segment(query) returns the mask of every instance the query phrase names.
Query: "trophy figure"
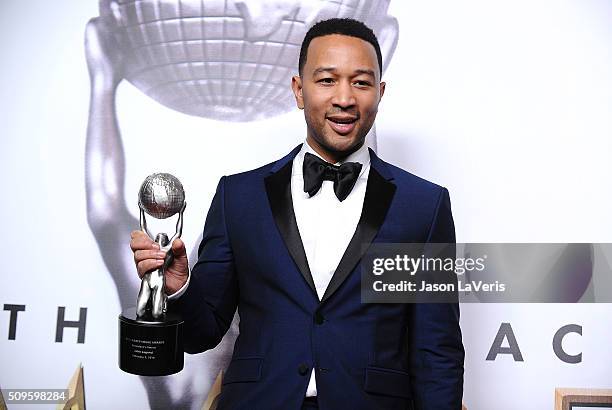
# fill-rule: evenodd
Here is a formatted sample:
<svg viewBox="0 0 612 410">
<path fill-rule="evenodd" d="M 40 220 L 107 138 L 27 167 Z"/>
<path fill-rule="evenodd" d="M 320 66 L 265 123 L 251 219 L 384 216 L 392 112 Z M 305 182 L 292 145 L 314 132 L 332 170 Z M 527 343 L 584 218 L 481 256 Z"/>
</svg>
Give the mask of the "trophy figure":
<svg viewBox="0 0 612 410">
<path fill-rule="evenodd" d="M 143 275 L 136 307 L 125 309 L 119 317 L 119 367 L 126 372 L 146 376 L 160 376 L 178 373 L 183 367 L 182 326 L 183 322 L 180 316 L 166 312 L 167 298 L 165 291 L 165 273 L 174 258 L 171 248 L 173 241 L 181 236 L 183 224 L 183 214 L 186 206 L 184 190 L 179 180 L 172 175 L 165 173 L 157 173 L 147 177 L 141 186 L 139 193 L 140 223 L 141 230 L 157 243 L 162 251 L 166 252 L 163 265 L 159 268 Z M 147 228 L 146 214 L 158 219 L 165 219 L 178 214 L 175 233 L 171 238 L 163 232 L 153 236 Z"/>
</svg>

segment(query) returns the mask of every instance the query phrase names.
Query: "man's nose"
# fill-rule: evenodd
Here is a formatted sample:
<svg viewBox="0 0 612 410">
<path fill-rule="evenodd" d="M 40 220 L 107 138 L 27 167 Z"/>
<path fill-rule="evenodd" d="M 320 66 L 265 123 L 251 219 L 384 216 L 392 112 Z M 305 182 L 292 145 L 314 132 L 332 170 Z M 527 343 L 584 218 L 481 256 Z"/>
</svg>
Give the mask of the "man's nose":
<svg viewBox="0 0 612 410">
<path fill-rule="evenodd" d="M 335 88 L 335 92 L 332 99 L 332 104 L 344 108 L 355 106 L 356 102 L 353 88 L 349 81 L 339 81 Z"/>
<path fill-rule="evenodd" d="M 268 36 L 279 28 L 284 19 L 292 16 L 299 7 L 300 0 L 236 0 L 235 3 L 245 22 L 246 36 L 249 40 L 256 40 L 264 38 Z"/>
</svg>

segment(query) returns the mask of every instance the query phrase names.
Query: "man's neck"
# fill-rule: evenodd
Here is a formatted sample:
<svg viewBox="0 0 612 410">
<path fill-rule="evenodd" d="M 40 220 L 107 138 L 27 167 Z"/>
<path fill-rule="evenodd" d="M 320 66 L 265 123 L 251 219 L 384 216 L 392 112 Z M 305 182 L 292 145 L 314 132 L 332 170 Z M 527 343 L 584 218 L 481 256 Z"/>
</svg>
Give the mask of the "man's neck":
<svg viewBox="0 0 612 410">
<path fill-rule="evenodd" d="M 365 142 L 365 141 L 360 145 L 355 147 L 348 152 L 344 152 L 330 151 L 326 149 L 319 144 L 312 138 L 307 135 L 306 142 L 320 157 L 331 164 L 335 164 L 344 160 L 354 152 L 358 150 Z"/>
</svg>

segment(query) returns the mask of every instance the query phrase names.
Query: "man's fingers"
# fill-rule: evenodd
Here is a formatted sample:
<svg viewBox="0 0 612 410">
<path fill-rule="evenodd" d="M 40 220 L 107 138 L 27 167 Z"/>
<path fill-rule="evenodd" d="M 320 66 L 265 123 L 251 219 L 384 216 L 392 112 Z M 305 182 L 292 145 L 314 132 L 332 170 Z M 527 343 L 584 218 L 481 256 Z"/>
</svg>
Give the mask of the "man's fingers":
<svg viewBox="0 0 612 410">
<path fill-rule="evenodd" d="M 145 274 L 163 266 L 166 256 L 166 252 L 160 250 L 159 245 L 153 241 L 148 235 L 141 231 L 132 231 L 131 236 L 130 246 L 134 253 L 134 260 L 137 267 L 138 274 L 141 279 Z M 176 261 L 169 266 L 169 272 L 179 272 L 182 274 L 188 273 L 186 248 L 184 242 L 178 238 L 172 242 L 172 253 Z"/>
<path fill-rule="evenodd" d="M 154 242 L 148 235 L 141 231 L 133 231 L 131 234 L 130 246 L 133 251 L 149 249 L 159 249 L 159 245 Z"/>
<path fill-rule="evenodd" d="M 142 261 L 145 260 L 150 259 L 163 260 L 166 256 L 166 252 L 157 250 L 152 250 L 146 249 L 148 250 L 136 250 L 134 253 L 134 259 L 137 264 Z"/>
<path fill-rule="evenodd" d="M 145 259 L 147 260 L 140 261 L 137 265 L 137 270 L 140 278 L 146 273 L 154 270 L 157 269 L 162 266 L 163 262 L 163 260 L 151 259 Z"/>
</svg>

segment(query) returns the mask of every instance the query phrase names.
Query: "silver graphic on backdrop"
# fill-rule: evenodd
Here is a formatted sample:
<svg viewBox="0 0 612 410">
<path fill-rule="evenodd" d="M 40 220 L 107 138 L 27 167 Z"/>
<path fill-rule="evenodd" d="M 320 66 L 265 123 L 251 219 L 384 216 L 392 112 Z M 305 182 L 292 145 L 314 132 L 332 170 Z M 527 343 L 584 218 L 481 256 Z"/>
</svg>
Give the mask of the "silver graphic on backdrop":
<svg viewBox="0 0 612 410">
<path fill-rule="evenodd" d="M 100 15 L 107 22 L 118 45 L 124 66 L 124 77 L 146 94 L 167 107 L 187 114 L 231 121 L 249 121 L 266 118 L 289 111 L 296 106 L 289 85 L 290 76 L 295 75 L 300 45 L 308 26 L 319 20 L 334 17 L 352 17 L 366 22 L 379 36 L 384 62 L 389 61 L 397 42 L 397 21 L 386 14 L 389 0 L 337 0 L 333 1 L 307 0 L 204 1 L 198 0 L 119 1 L 101 0 Z"/>
<path fill-rule="evenodd" d="M 86 149 L 86 183 L 88 223 L 95 237 L 105 264 L 115 284 L 122 308 L 130 306 L 140 284 L 133 272 L 133 259 L 128 244 L 130 231 L 138 226 L 138 220 L 128 211 L 124 196 L 125 158 L 115 105 L 116 88 L 124 78 L 144 93 L 168 108 L 191 115 L 234 122 L 253 121 L 272 117 L 296 109 L 290 86 L 291 75 L 296 74 L 300 43 L 307 29 L 319 20 L 335 17 L 350 17 L 363 21 L 376 31 L 381 47 L 385 69 L 391 59 L 398 40 L 398 21 L 387 13 L 390 0 L 99 0 L 100 16 L 92 19 L 86 27 L 85 49 L 91 84 L 90 105 Z M 219 371 L 227 366 L 238 331 L 237 315 L 226 336 L 215 349 L 196 356 L 187 356 L 184 371 L 171 377 L 142 378 L 152 408 L 188 408 L 199 409 Z M 375 127 L 368 136 L 368 144 L 376 149 Z M 193 264 L 197 259 L 197 243 L 189 257 Z"/>
</svg>

